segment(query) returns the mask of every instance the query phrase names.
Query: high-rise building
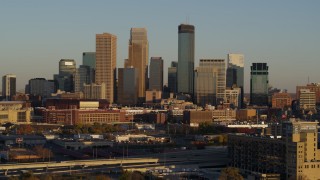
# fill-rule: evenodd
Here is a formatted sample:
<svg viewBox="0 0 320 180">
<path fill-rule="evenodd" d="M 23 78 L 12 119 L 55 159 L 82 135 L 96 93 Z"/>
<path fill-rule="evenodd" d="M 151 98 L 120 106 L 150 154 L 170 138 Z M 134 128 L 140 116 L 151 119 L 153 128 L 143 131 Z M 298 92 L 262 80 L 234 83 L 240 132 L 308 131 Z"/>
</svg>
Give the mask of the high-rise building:
<svg viewBox="0 0 320 180">
<path fill-rule="evenodd" d="M 240 109 L 243 105 L 244 83 L 244 58 L 243 54 L 228 54 L 227 77 L 226 75 L 226 86 L 229 88 L 237 87 L 241 89 L 241 91 L 239 95 L 240 101 L 239 107 Z"/>
<path fill-rule="evenodd" d="M 26 92 L 31 95 L 38 96 L 40 96 L 46 98 L 51 96 L 51 94 L 55 92 L 54 82 L 51 80 L 52 81 L 47 80 L 44 78 L 34 78 L 29 80 L 28 88 L 29 88 Z"/>
<path fill-rule="evenodd" d="M 93 83 L 93 79 L 94 74 L 93 70 L 90 66 L 84 65 L 80 65 L 79 69 L 78 67 L 77 69 L 74 78 L 74 84 L 75 92 L 79 92 L 83 90 L 83 88 L 84 84 L 89 84 Z"/>
<path fill-rule="evenodd" d="M 83 52 L 82 59 L 82 65 L 90 66 L 93 69 L 97 68 L 96 67 L 96 53 L 94 52 Z"/>
<path fill-rule="evenodd" d="M 178 93 L 185 93 L 193 95 L 194 89 L 194 62 L 195 40 L 195 29 L 193 25 L 184 24 L 180 24 L 178 28 L 178 66 L 177 75 L 178 81 L 177 87 Z"/>
<path fill-rule="evenodd" d="M 129 106 L 136 105 L 138 102 L 138 94 L 139 90 L 138 86 L 139 80 L 139 73 L 137 69 L 138 68 L 119 68 L 118 71 L 118 104 L 125 105 L 131 105 Z"/>
<path fill-rule="evenodd" d="M 251 69 L 250 88 L 250 105 L 267 106 L 268 104 L 268 86 L 269 82 L 268 77 L 268 68 L 267 63 L 252 63 Z"/>
<path fill-rule="evenodd" d="M 85 66 L 89 66 L 90 68 L 90 75 L 89 79 L 90 78 L 89 82 L 91 83 L 95 82 L 95 77 L 96 61 L 96 53 L 94 52 L 83 52 L 82 61 L 82 65 Z"/>
<path fill-rule="evenodd" d="M 104 33 L 102 34 L 96 34 L 96 67 L 95 80 L 96 84 L 100 84 L 105 83 L 106 86 L 105 97 L 110 103 L 113 103 L 115 98 L 114 96 L 116 89 L 116 75 L 117 43 L 117 37 L 114 35 L 108 33 Z"/>
<path fill-rule="evenodd" d="M 15 94 L 16 96 L 16 75 L 11 74 L 7 74 L 2 77 L 2 95 L 4 99 L 5 97 L 5 100 L 11 100 L 11 99 Z"/>
<path fill-rule="evenodd" d="M 204 106 L 208 104 L 212 105 L 216 105 L 221 104 L 225 96 L 226 82 L 225 60 L 223 59 L 200 59 L 199 67 L 196 68 L 195 73 L 195 95 L 196 103 L 200 105 Z"/>
<path fill-rule="evenodd" d="M 172 62 L 171 63 L 171 67 L 168 68 L 168 87 L 170 92 L 177 93 L 177 74 L 178 62 L 174 61 Z"/>
<path fill-rule="evenodd" d="M 73 92 L 74 90 L 74 76 L 76 72 L 76 64 L 75 60 L 71 59 L 61 59 L 59 62 L 59 74 L 55 74 L 54 77 L 55 85 L 57 89 L 68 92 Z"/>
<path fill-rule="evenodd" d="M 131 28 L 130 33 L 130 37 L 129 44 L 128 61 L 126 61 L 126 68 L 131 67 L 135 68 L 138 72 L 139 77 L 138 88 L 138 92 L 139 104 L 143 103 L 145 101 L 145 97 L 148 81 L 148 59 L 149 47 L 147 35 L 147 30 L 144 28 Z"/>
<path fill-rule="evenodd" d="M 163 87 L 163 61 L 162 57 L 151 57 L 150 62 L 150 70 L 149 89 L 151 90 L 155 90 L 162 91 Z"/>
<path fill-rule="evenodd" d="M 76 63 L 74 59 L 61 59 L 59 62 L 59 75 L 74 75 L 76 71 Z"/>
</svg>

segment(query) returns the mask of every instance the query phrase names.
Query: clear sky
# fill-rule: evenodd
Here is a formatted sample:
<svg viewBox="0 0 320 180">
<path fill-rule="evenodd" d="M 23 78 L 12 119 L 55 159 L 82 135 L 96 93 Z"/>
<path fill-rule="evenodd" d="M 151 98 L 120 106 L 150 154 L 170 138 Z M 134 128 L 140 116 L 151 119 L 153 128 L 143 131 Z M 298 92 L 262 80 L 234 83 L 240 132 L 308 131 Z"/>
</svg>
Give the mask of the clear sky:
<svg viewBox="0 0 320 180">
<path fill-rule="evenodd" d="M 114 34 L 118 37 L 117 62 L 117 67 L 123 67 L 123 60 L 128 57 L 128 43 L 131 27 L 147 27 L 149 43 L 149 57 L 156 56 L 162 56 L 165 61 L 165 82 L 167 82 L 167 68 L 172 61 L 177 61 L 178 37 L 177 29 L 179 24 L 184 23 L 189 19 L 189 24 L 195 25 L 195 36 L 196 44 L 195 57 L 196 67 L 200 58 L 227 58 L 227 53 L 242 53 L 245 57 L 245 92 L 249 92 L 250 78 L 250 65 L 254 62 L 266 62 L 269 66 L 269 84 L 275 87 L 295 92 L 295 86 L 307 84 L 309 76 L 310 82 L 320 82 L 320 57 L 320 1 L 316 0 L 303 1 L 299 0 L 271 0 L 267 1 L 247 0 L 226 0 L 222 1 L 206 0 L 121 0 L 113 1 L 63 0 L 45 1 L 41 0 L 15 1 L 1 1 L 0 8 L 0 76 L 11 73 L 17 75 L 17 90 L 22 90 L 30 78 L 42 77 L 48 79 L 53 79 L 53 74 L 58 73 L 58 63 L 60 59 L 67 58 L 75 59 L 78 67 L 82 62 L 82 52 L 95 51 L 95 34 L 106 32 Z"/>
</svg>

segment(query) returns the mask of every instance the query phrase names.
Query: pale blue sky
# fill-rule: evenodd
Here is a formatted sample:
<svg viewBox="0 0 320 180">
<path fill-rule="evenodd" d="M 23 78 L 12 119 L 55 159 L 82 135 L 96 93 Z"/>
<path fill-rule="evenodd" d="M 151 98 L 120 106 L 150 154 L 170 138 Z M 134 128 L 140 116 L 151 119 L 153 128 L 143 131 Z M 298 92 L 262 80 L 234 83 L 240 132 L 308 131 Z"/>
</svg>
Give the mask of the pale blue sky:
<svg viewBox="0 0 320 180">
<path fill-rule="evenodd" d="M 243 53 L 245 57 L 245 91 L 249 92 L 250 68 L 251 62 L 267 62 L 269 66 L 269 84 L 275 87 L 295 92 L 295 86 L 306 84 L 309 76 L 310 82 L 320 82 L 318 69 L 320 64 L 319 58 L 320 46 L 320 1 L 316 0 L 303 1 L 299 0 L 271 0 L 267 1 L 247 0 L 229 0 L 223 1 L 203 0 L 199 1 L 193 0 L 121 0 L 113 1 L 57 0 L 53 1 L 33 0 L 23 1 L 5 0 L 0 2 L 0 76 L 10 73 L 17 75 L 18 90 L 23 89 L 30 78 L 43 77 L 51 80 L 54 74 L 58 72 L 58 61 L 63 58 L 71 58 L 76 60 L 78 67 L 82 62 L 82 52 L 95 51 L 95 34 L 106 32 L 118 35 L 118 50 L 117 67 L 123 67 L 123 59 L 127 58 L 129 33 L 131 27 L 144 27 L 148 29 L 149 49 L 149 56 L 162 56 L 165 61 L 165 74 L 171 61 L 177 60 L 178 37 L 177 30 L 178 25 L 185 22 L 189 16 L 189 23 L 195 25 L 196 31 L 195 35 L 196 41 L 195 60 L 196 66 L 201 58 L 226 58 L 228 53 Z"/>
</svg>

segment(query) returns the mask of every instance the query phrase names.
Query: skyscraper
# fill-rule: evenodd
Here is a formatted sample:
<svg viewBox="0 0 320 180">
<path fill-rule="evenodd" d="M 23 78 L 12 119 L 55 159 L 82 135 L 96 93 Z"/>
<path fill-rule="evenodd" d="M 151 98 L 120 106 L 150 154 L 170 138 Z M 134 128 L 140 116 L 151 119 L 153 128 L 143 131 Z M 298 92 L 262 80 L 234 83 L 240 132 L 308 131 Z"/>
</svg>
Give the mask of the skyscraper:
<svg viewBox="0 0 320 180">
<path fill-rule="evenodd" d="M 231 87 L 234 85 L 236 85 L 238 87 L 243 87 L 244 85 L 244 56 L 241 54 L 228 54 L 228 65 L 227 70 L 233 73 L 227 73 L 227 87 Z"/>
<path fill-rule="evenodd" d="M 2 77 L 2 95 L 5 99 L 6 100 L 11 100 L 12 96 L 16 95 L 16 75 L 11 74 L 7 74 Z"/>
<path fill-rule="evenodd" d="M 179 93 L 187 93 L 193 95 L 194 81 L 194 61 L 195 41 L 195 37 L 194 33 L 195 29 L 193 25 L 184 24 L 180 24 L 178 28 L 178 68 L 177 75 L 178 81 L 177 88 Z"/>
<path fill-rule="evenodd" d="M 30 79 L 29 82 L 28 86 L 29 88 L 26 92 L 31 95 L 38 96 L 38 95 L 44 98 L 50 97 L 53 92 L 54 94 L 54 82 L 52 80 L 50 81 L 43 78 L 32 78 L 34 79 Z"/>
<path fill-rule="evenodd" d="M 170 92 L 177 93 L 177 74 L 178 62 L 174 61 L 171 63 L 171 67 L 168 68 L 168 87 L 170 91 Z"/>
<path fill-rule="evenodd" d="M 147 82 L 148 76 L 148 56 L 149 46 L 147 36 L 147 30 L 144 28 L 131 28 L 130 33 L 130 37 L 129 44 L 128 61 L 124 64 L 126 64 L 126 68 L 128 67 L 132 67 L 137 69 L 138 71 L 139 80 L 138 85 L 138 98 L 139 103 L 142 103 L 145 99 L 145 93 L 147 86 L 148 80 Z"/>
<path fill-rule="evenodd" d="M 162 91 L 163 87 L 163 61 L 162 57 L 151 57 L 150 64 L 150 70 L 149 89 L 151 90 L 155 90 Z"/>
<path fill-rule="evenodd" d="M 82 60 L 82 64 L 85 65 L 89 66 L 94 69 L 96 68 L 96 53 L 94 52 L 83 52 Z"/>
<path fill-rule="evenodd" d="M 250 88 L 250 104 L 252 105 L 267 106 L 268 104 L 268 68 L 267 63 L 252 63 L 251 69 Z"/>
<path fill-rule="evenodd" d="M 125 105 L 136 105 L 138 102 L 138 90 L 139 74 L 138 70 L 136 68 L 130 67 L 132 68 L 119 68 L 118 71 L 118 104 Z"/>
<path fill-rule="evenodd" d="M 243 106 L 243 98 L 244 90 L 243 92 L 244 84 L 244 58 L 243 54 L 228 54 L 228 60 L 227 73 L 227 77 L 226 84 L 228 88 L 237 87 L 241 89 L 240 98 L 239 108 Z"/>
<path fill-rule="evenodd" d="M 199 67 L 196 68 L 195 73 L 195 99 L 197 104 L 204 106 L 207 104 L 213 105 L 217 105 L 224 100 L 226 84 L 225 63 L 225 59 L 201 59 L 200 62 Z"/>
<path fill-rule="evenodd" d="M 74 90 L 74 76 L 76 72 L 76 64 L 75 60 L 71 59 L 61 59 L 59 62 L 59 74 L 55 74 L 54 77 L 55 85 L 57 89 L 68 92 L 73 92 Z"/>
<path fill-rule="evenodd" d="M 110 103 L 113 103 L 115 98 L 114 96 L 116 89 L 116 84 L 115 86 L 116 80 L 116 63 L 117 53 L 116 55 L 117 49 L 117 37 L 114 35 L 108 33 L 104 33 L 102 34 L 96 34 L 96 67 L 95 80 L 97 84 L 105 83 L 106 86 L 105 97 Z"/>
<path fill-rule="evenodd" d="M 74 86 L 75 92 L 79 92 L 83 90 L 84 84 L 89 84 L 94 82 L 93 79 L 94 79 L 93 77 L 94 75 L 93 70 L 90 66 L 84 65 L 80 65 L 79 69 L 78 67 L 77 69 L 74 78 Z"/>
</svg>

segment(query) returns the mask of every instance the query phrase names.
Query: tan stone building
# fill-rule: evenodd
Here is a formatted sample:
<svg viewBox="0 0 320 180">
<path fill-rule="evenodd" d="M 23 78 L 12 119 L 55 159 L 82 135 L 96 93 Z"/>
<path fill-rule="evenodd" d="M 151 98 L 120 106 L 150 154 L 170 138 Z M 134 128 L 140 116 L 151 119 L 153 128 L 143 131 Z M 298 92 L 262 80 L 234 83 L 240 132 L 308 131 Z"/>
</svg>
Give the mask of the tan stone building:
<svg viewBox="0 0 320 180">
<path fill-rule="evenodd" d="M 32 107 L 31 109 L 30 104 L 23 101 L 1 101 L 0 104 L 0 123 L 8 123 L 6 122 L 15 123 L 30 123 L 31 117 Z"/>
<path fill-rule="evenodd" d="M 138 86 L 138 92 L 139 102 L 143 102 L 145 99 L 145 92 L 147 88 L 148 70 L 149 45 L 148 43 L 147 34 L 147 30 L 144 28 L 131 28 L 130 33 L 129 47 L 128 58 L 128 62 L 127 60 L 125 64 L 126 66 L 125 68 L 131 67 L 139 69 L 138 70 L 138 75 L 139 79 Z"/>
<path fill-rule="evenodd" d="M 320 169 L 320 149 L 318 149 L 318 122 L 307 122 L 294 119 L 282 123 L 281 125 L 282 136 L 250 136 L 243 134 L 230 134 L 228 138 L 228 147 L 230 162 L 231 166 L 239 168 L 243 173 L 261 178 L 271 174 L 278 174 L 279 178 L 278 179 L 294 179 L 300 180 L 305 179 L 315 180 L 320 179 L 319 173 Z"/>
<path fill-rule="evenodd" d="M 105 83 L 105 97 L 110 103 L 114 103 L 115 85 L 116 74 L 117 46 L 117 37 L 114 35 L 108 33 L 105 33 L 101 34 L 96 34 L 96 69 L 95 80 L 97 84 L 100 84 Z"/>
</svg>

